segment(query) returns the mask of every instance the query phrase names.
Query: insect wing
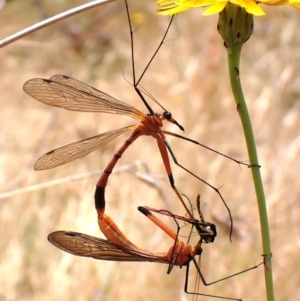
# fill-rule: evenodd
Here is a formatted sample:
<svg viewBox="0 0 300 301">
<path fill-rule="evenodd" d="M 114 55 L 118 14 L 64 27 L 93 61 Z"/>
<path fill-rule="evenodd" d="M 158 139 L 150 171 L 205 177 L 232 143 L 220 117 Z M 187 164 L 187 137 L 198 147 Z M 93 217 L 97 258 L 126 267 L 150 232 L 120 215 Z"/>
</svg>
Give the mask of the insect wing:
<svg viewBox="0 0 300 301">
<path fill-rule="evenodd" d="M 79 81 L 70 77 L 62 75 L 54 75 L 49 80 L 38 78 L 28 80 L 24 85 L 23 89 L 28 94 L 37 100 L 48 105 L 62 108 L 73 111 L 90 112 L 100 112 L 125 115 L 137 119 L 141 119 L 144 115 L 144 114 L 132 106 L 120 101 L 105 93 Z"/>
<path fill-rule="evenodd" d="M 134 128 L 134 126 L 128 126 L 123 128 L 122 128 L 108 132 L 95 136 L 78 141 L 64 146 L 51 151 L 45 154 L 37 160 L 34 166 L 35 170 L 44 170 L 56 167 L 72 161 L 88 154 L 105 145 L 120 135 Z"/>
<path fill-rule="evenodd" d="M 144 208 L 149 211 L 154 212 L 167 216 L 175 218 L 179 220 L 181 220 L 192 224 L 196 222 L 195 221 L 197 222 L 197 220 L 193 221 L 191 218 L 183 216 L 181 216 L 174 214 L 167 210 L 161 209 L 157 209 L 146 206 L 140 206 L 140 208 Z"/>
<path fill-rule="evenodd" d="M 182 216 L 174 214 L 167 210 L 161 209 L 157 209 L 146 206 L 141 206 L 139 207 L 144 208 L 149 211 L 154 212 L 167 216 L 171 217 L 175 219 L 183 221 L 192 225 L 198 225 L 205 226 L 209 224 L 210 223 L 205 222 L 203 223 L 198 221 L 197 219 L 193 220 L 190 217 Z"/>
<path fill-rule="evenodd" d="M 198 210 L 202 213 L 200 217 L 202 222 L 205 223 L 206 223 L 206 219 L 208 210 L 208 204 L 205 202 L 204 202 L 201 207 L 201 210 Z"/>
<path fill-rule="evenodd" d="M 90 257 L 100 260 L 118 261 L 139 262 L 143 262 L 148 261 L 162 263 L 170 263 L 165 259 L 161 258 L 145 252 L 118 246 L 106 240 L 102 239 L 79 233 L 68 231 L 58 231 L 49 234 L 48 237 L 49 242 L 50 242 L 58 248 L 71 254 L 79 256 Z"/>
<path fill-rule="evenodd" d="M 199 209 L 199 214 L 201 219 L 200 223 L 199 221 L 195 219 L 194 222 L 191 218 L 187 217 L 181 216 L 174 214 L 167 210 L 161 210 L 145 206 L 141 206 L 137 208 L 143 208 L 149 211 L 154 212 L 171 217 L 175 219 L 184 221 L 185 222 L 189 223 L 197 228 L 198 232 L 203 240 L 207 243 L 213 242 L 215 238 L 217 235 L 216 226 L 212 223 L 206 222 L 203 218 L 202 213 Z M 206 204 L 205 202 L 204 205 Z"/>
</svg>

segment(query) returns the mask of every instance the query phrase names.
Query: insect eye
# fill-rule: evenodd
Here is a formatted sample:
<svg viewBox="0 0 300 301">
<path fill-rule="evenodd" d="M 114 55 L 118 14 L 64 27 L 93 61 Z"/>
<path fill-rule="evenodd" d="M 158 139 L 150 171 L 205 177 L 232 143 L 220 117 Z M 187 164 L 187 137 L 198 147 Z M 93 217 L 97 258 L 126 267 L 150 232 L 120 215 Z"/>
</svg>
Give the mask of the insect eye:
<svg viewBox="0 0 300 301">
<path fill-rule="evenodd" d="M 163 113 L 164 118 L 168 120 L 172 118 L 172 114 L 170 112 L 166 111 Z"/>
<path fill-rule="evenodd" d="M 203 250 L 202 249 L 200 246 L 197 246 L 196 251 L 196 255 L 201 255 Z"/>
</svg>

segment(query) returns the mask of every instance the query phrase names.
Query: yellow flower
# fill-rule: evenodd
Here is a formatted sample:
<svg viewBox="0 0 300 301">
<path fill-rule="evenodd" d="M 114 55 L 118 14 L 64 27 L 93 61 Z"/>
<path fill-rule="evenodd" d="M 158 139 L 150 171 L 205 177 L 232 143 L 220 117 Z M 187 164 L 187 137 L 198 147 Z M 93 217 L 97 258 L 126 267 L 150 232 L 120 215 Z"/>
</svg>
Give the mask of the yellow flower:
<svg viewBox="0 0 300 301">
<path fill-rule="evenodd" d="M 172 0 L 157 0 L 157 4 L 161 7 L 158 9 L 158 13 L 165 15 L 170 15 L 179 13 L 192 8 L 208 7 L 203 13 L 203 15 L 209 15 L 219 13 L 223 10 L 226 4 L 230 2 L 245 9 L 249 14 L 260 16 L 265 14 L 264 12 L 257 3 L 262 3 L 268 5 L 276 6 L 283 5 L 290 5 L 295 7 L 300 8 L 300 0 L 257 0 L 259 1 L 251 0 Z"/>
</svg>

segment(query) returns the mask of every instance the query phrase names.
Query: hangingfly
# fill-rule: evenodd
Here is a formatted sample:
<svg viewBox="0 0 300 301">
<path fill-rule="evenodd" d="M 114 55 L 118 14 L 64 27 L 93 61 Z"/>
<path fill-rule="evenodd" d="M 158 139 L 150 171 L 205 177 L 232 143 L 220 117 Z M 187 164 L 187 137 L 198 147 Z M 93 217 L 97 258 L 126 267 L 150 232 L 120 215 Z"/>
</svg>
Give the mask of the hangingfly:
<svg viewBox="0 0 300 301">
<path fill-rule="evenodd" d="M 228 300 L 236 300 L 240 301 L 240 299 L 215 295 L 210 295 L 197 292 L 190 292 L 188 288 L 189 265 L 191 261 L 193 262 L 198 274 L 204 285 L 208 286 L 217 283 L 256 268 L 266 262 L 270 258 L 266 258 L 263 262 L 257 265 L 242 271 L 210 283 L 207 283 L 194 256 L 202 254 L 202 243 L 210 243 L 214 241 L 217 234 L 215 225 L 211 223 L 198 221 L 195 219 L 192 220 L 186 217 L 175 215 L 166 210 L 159 210 L 152 208 L 140 206 L 138 209 L 147 217 L 159 227 L 174 240 L 174 243 L 167 252 L 159 253 L 153 253 L 141 249 L 131 242 L 122 232 L 109 216 L 104 215 L 102 221 L 103 226 L 101 229 L 107 240 L 90 236 L 85 234 L 68 231 L 58 231 L 48 234 L 48 240 L 55 246 L 64 251 L 77 256 L 89 257 L 100 260 L 135 262 L 151 262 L 167 264 L 169 265 L 167 273 L 171 272 L 173 266 L 186 266 L 186 273 L 184 291 L 189 294 L 199 295 Z M 197 228 L 200 239 L 194 247 L 179 240 L 178 240 L 180 228 L 177 220 L 182 220 L 191 224 Z M 150 212 L 152 211 L 172 217 L 177 225 L 177 233 L 173 232 L 170 228 L 154 215 Z"/>
<path fill-rule="evenodd" d="M 184 207 L 190 218 L 193 219 L 193 215 L 186 206 L 179 192 L 176 187 L 169 160 L 168 151 L 176 165 L 177 165 L 213 189 L 218 194 L 228 211 L 231 222 L 231 228 L 230 237 L 232 230 L 232 218 L 230 210 L 223 197 L 218 189 L 183 166 L 178 162 L 166 138 L 166 135 L 174 136 L 191 142 L 223 156 L 239 164 L 247 165 L 247 164 L 220 153 L 198 142 L 175 133 L 163 130 L 163 121 L 167 121 L 176 125 L 182 130 L 184 130 L 182 126 L 173 118 L 171 113 L 165 110 L 157 101 L 152 98 L 164 111 L 161 113 L 155 113 L 148 103 L 143 95 L 143 91 L 138 86 L 145 73 L 164 41 L 171 24 L 172 19 L 161 42 L 139 79 L 136 81 L 133 42 L 133 35 L 127 3 L 126 2 L 127 13 L 130 30 L 133 77 L 133 85 L 135 90 L 141 98 L 149 113 L 145 114 L 136 108 L 84 83 L 65 75 L 55 75 L 48 79 L 36 78 L 28 80 L 24 85 L 24 91 L 37 100 L 48 105 L 63 108 L 67 110 L 82 112 L 96 112 L 123 115 L 139 120 L 138 124 L 128 126 L 101 134 L 75 142 L 53 150 L 45 154 L 37 160 L 34 166 L 36 170 L 41 170 L 53 168 L 67 163 L 84 156 L 107 144 L 122 134 L 128 132 L 132 132 L 125 142 L 116 153 L 107 167 L 106 166 L 105 172 L 98 181 L 95 193 L 96 204 L 103 195 L 107 180 L 114 167 L 126 149 L 139 137 L 144 135 L 153 137 L 157 142 L 160 153 L 172 188 Z"/>
</svg>

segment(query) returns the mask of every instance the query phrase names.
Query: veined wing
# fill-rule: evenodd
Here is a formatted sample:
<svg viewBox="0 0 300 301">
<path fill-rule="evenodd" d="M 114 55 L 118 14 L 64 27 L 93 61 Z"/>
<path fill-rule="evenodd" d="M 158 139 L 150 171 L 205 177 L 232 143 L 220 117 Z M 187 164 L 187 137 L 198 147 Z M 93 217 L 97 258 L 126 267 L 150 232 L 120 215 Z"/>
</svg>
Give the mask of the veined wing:
<svg viewBox="0 0 300 301">
<path fill-rule="evenodd" d="M 37 100 L 48 105 L 62 108 L 73 111 L 90 112 L 101 112 L 105 113 L 126 115 L 136 119 L 142 119 L 144 115 L 142 112 L 130 105 L 116 99 L 101 91 L 75 79 L 64 75 L 55 75 L 48 79 L 37 78 L 28 80 L 24 85 L 23 88 L 25 92 Z"/>
<path fill-rule="evenodd" d="M 206 243 L 211 242 L 213 242 L 215 238 L 217 235 L 216 228 L 215 224 L 207 222 L 203 219 L 201 211 L 199 209 L 199 213 L 201 217 L 201 221 L 197 220 L 198 219 L 193 220 L 189 217 L 181 216 L 174 214 L 167 210 L 162 209 L 162 210 L 157 209 L 145 206 L 141 206 L 137 208 L 140 210 L 139 208 L 143 208 L 149 211 L 154 212 L 171 217 L 177 220 L 181 220 L 185 222 L 195 226 L 198 232 L 198 233 L 201 237 Z"/>
<path fill-rule="evenodd" d="M 140 250 L 131 249 L 115 245 L 107 240 L 102 239 L 94 237 L 80 233 L 68 231 L 58 231 L 49 234 L 48 239 L 52 244 L 62 250 L 74 255 L 87 257 L 91 257 L 99 260 L 120 261 L 142 262 L 147 261 L 160 263 L 164 263 L 168 264 L 169 262 L 161 256 L 161 257 L 156 256 L 153 254 Z"/>
<path fill-rule="evenodd" d="M 197 219 L 193 220 L 189 217 L 182 216 L 174 214 L 167 210 L 161 209 L 157 209 L 146 206 L 141 206 L 141 208 L 145 208 L 147 210 L 171 217 L 176 219 L 184 221 L 191 224 L 199 224 L 199 221 Z M 139 206 L 138 208 L 140 208 Z"/>
<path fill-rule="evenodd" d="M 76 159 L 84 156 L 105 145 L 120 135 L 126 132 L 135 128 L 135 126 L 128 126 L 122 128 L 104 133 L 88 138 L 69 144 L 51 151 L 45 154 L 39 158 L 36 162 L 34 166 L 35 170 L 44 170 L 56 167 L 72 161 Z"/>
</svg>

